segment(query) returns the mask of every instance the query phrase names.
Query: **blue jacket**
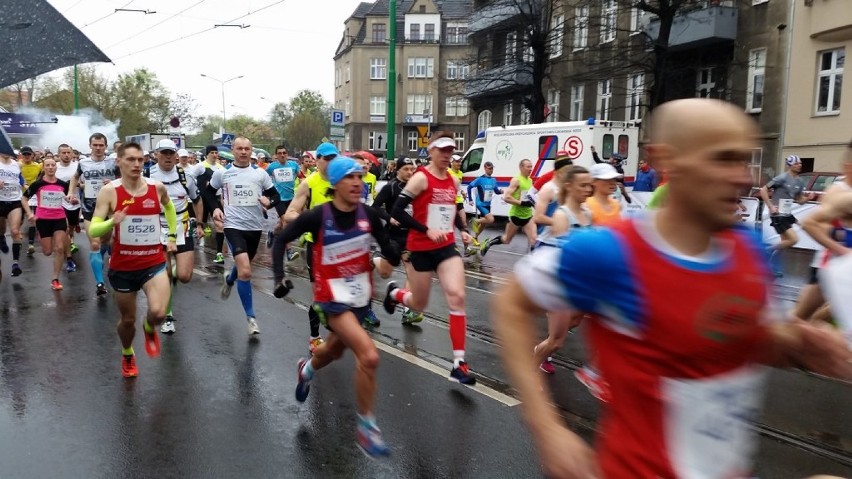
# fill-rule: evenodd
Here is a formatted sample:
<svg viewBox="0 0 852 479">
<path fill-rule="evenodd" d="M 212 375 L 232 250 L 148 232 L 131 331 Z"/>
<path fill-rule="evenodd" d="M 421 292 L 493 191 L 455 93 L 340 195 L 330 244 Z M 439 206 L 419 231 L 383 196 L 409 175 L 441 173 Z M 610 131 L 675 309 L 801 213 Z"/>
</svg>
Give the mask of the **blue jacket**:
<svg viewBox="0 0 852 479">
<path fill-rule="evenodd" d="M 634 192 L 653 192 L 657 186 L 658 182 L 656 173 L 654 169 L 650 168 L 646 173 L 638 169 L 636 176 L 633 189 Z"/>
</svg>

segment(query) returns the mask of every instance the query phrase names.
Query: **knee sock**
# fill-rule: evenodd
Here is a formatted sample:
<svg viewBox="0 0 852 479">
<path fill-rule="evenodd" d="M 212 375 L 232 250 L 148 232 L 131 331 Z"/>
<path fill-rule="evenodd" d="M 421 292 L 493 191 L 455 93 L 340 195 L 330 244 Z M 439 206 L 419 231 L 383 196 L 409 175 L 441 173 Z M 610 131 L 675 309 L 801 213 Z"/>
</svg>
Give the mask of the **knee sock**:
<svg viewBox="0 0 852 479">
<path fill-rule="evenodd" d="M 391 297 L 396 301 L 406 306 L 410 306 L 409 305 L 412 295 L 411 291 L 406 289 L 398 288 L 391 291 Z"/>
<path fill-rule="evenodd" d="M 33 245 L 35 241 L 36 233 L 36 227 L 31 225 L 28 229 L 28 244 Z"/>
<path fill-rule="evenodd" d="M 310 337 L 313 338 L 319 337 L 320 333 L 319 334 L 320 320 L 319 316 L 313 308 L 309 308 L 308 313 L 309 320 L 310 326 Z"/>
<path fill-rule="evenodd" d="M 104 260 L 102 255 L 98 252 L 89 252 L 89 259 L 92 270 L 97 283 L 104 283 L 103 274 L 103 266 Z"/>
<path fill-rule="evenodd" d="M 466 315 L 464 311 L 449 311 L 449 331 L 453 352 L 454 362 L 454 366 L 458 366 L 459 362 L 464 361 L 464 355 L 466 335 Z"/>
<path fill-rule="evenodd" d="M 221 253 L 223 249 L 225 237 L 224 233 L 216 232 L 216 251 L 217 253 Z"/>
<path fill-rule="evenodd" d="M 237 288 L 240 298 L 242 305 L 247 316 L 254 317 L 255 315 L 253 308 L 251 283 L 250 280 L 237 280 Z"/>
<path fill-rule="evenodd" d="M 17 263 L 19 259 L 20 255 L 21 247 L 21 243 L 22 242 L 13 240 L 12 249 L 13 262 Z"/>
<path fill-rule="evenodd" d="M 234 265 L 226 280 L 229 284 L 233 284 L 236 279 L 237 275 L 237 269 L 236 265 Z"/>
</svg>

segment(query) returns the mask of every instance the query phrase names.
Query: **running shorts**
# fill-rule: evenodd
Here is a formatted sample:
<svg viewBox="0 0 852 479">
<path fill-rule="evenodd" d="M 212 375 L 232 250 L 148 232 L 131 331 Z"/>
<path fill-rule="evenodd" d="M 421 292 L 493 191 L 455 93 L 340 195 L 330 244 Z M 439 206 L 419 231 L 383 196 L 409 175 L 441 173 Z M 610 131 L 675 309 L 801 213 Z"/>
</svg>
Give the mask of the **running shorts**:
<svg viewBox="0 0 852 479">
<path fill-rule="evenodd" d="M 253 231 L 246 231 L 229 228 L 225 228 L 224 233 L 233 257 L 235 257 L 240 254 L 247 253 L 251 261 L 256 254 L 259 246 L 262 234 L 261 230 Z"/>
<path fill-rule="evenodd" d="M 491 214 L 491 204 L 489 203 L 476 203 L 476 208 L 480 215 L 485 216 Z"/>
<path fill-rule="evenodd" d="M 347 311 L 351 311 L 356 317 L 360 324 L 363 324 L 371 308 L 369 305 L 362 307 L 354 307 L 335 302 L 315 302 L 312 306 L 312 308 L 319 318 L 321 324 L 330 331 L 334 331 L 328 326 L 328 316 L 333 315 L 339 315 L 344 313 Z"/>
<path fill-rule="evenodd" d="M 777 215 L 770 217 L 770 223 L 777 233 L 780 235 L 790 229 L 793 225 L 797 223 L 797 219 L 792 215 Z"/>
<path fill-rule="evenodd" d="M 35 219 L 35 226 L 38 233 L 41 238 L 51 238 L 56 231 L 67 231 L 68 228 L 67 219 Z"/>
<path fill-rule="evenodd" d="M 275 205 L 275 209 L 279 217 L 283 216 L 286 212 L 292 200 L 283 200 L 279 202 Z"/>
<path fill-rule="evenodd" d="M 161 272 L 165 272 L 166 262 L 145 269 L 134 271 L 122 271 L 108 270 L 108 277 L 110 284 L 114 291 L 122 293 L 130 293 L 139 291 L 147 282 Z"/>
<path fill-rule="evenodd" d="M 533 218 L 521 218 L 513 216 L 509 216 L 509 219 L 512 224 L 520 228 L 522 228 L 528 224 L 531 220 Z"/>
<path fill-rule="evenodd" d="M 435 250 L 421 251 L 412 251 L 409 257 L 409 261 L 415 270 L 419 272 L 429 272 L 436 271 L 439 265 L 446 260 L 455 257 L 461 257 L 455 246 L 456 245 L 452 244 Z"/>
<path fill-rule="evenodd" d="M 0 217 L 5 218 L 13 211 L 16 209 L 22 209 L 22 205 L 20 201 L 0 201 Z"/>
<path fill-rule="evenodd" d="M 65 209 L 66 218 L 67 222 L 70 227 L 77 227 L 80 223 L 80 208 L 76 209 Z"/>
</svg>

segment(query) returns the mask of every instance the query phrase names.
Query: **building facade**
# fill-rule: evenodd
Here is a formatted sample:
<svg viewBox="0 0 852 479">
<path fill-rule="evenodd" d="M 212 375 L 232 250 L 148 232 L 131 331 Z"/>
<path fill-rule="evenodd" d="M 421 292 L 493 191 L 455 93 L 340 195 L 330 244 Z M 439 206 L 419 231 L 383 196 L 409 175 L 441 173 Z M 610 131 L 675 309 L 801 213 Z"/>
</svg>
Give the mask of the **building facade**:
<svg viewBox="0 0 852 479">
<path fill-rule="evenodd" d="M 470 69 L 465 61 L 471 54 L 468 39 L 468 18 L 472 9 L 472 0 L 401 0 L 397 4 L 396 28 L 397 32 L 396 65 L 396 127 L 395 152 L 387 152 L 387 112 L 389 64 L 388 40 L 390 19 L 388 0 L 361 3 L 345 22 L 344 34 L 335 55 L 335 83 L 334 106 L 345 112 L 344 139 L 338 142 L 342 149 L 352 151 L 367 150 L 381 156 L 392 157 L 400 155 L 415 157 L 421 152 L 430 132 L 438 129 L 453 131 L 459 149 L 465 149 L 472 140 L 468 118 L 468 102 L 462 95 L 464 81 Z"/>
<path fill-rule="evenodd" d="M 785 96 L 785 121 L 783 155 L 795 154 L 803 158 L 803 169 L 840 172 L 841 163 L 852 136 L 852 108 L 848 104 L 852 91 L 852 86 L 843 82 L 846 52 L 852 51 L 852 6 L 846 2 L 822 0 L 795 0 L 791 50 L 789 87 Z"/>
</svg>

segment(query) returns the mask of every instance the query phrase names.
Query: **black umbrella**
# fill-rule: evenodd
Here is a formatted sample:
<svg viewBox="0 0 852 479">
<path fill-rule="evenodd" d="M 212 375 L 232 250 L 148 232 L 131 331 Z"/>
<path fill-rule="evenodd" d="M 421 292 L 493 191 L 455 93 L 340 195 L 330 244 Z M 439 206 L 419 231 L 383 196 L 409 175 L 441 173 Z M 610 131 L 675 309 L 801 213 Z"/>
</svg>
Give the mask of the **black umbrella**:
<svg viewBox="0 0 852 479">
<path fill-rule="evenodd" d="M 91 62 L 112 62 L 109 58 L 78 29 L 45 0 L 1 0 L 0 5 L 0 53 L 0 88 L 67 66 Z"/>
</svg>

